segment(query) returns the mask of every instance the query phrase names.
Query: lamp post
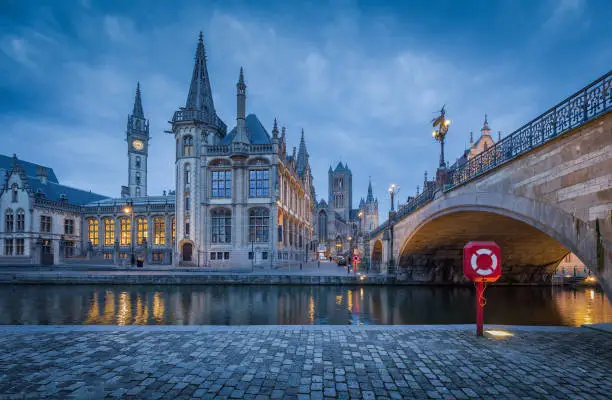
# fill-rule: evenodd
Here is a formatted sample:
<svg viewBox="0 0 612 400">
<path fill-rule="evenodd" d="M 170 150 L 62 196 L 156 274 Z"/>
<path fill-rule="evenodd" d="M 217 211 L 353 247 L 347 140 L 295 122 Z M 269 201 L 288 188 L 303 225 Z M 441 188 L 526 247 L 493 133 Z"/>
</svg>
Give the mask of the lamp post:
<svg viewBox="0 0 612 400">
<path fill-rule="evenodd" d="M 390 246 L 389 261 L 389 267 L 395 272 L 394 260 L 393 255 L 393 223 L 395 216 L 394 203 L 394 199 L 395 195 L 399 193 L 400 187 L 392 183 L 388 190 L 390 194 L 391 198 L 391 209 L 389 213 L 389 225 L 390 243 L 389 248 Z"/>
<path fill-rule="evenodd" d="M 391 210 L 389 211 L 393 212 L 394 210 L 394 202 L 395 194 L 396 196 L 399 192 L 400 191 L 400 187 L 395 184 L 392 184 L 389 188 L 388 190 L 390 195 L 391 201 Z"/>
<path fill-rule="evenodd" d="M 432 135 L 435 140 L 439 141 L 441 146 L 440 159 L 440 163 L 439 168 L 445 168 L 446 166 L 444 159 L 444 141 L 448 131 L 451 122 L 448 118 L 447 120 L 445 114 L 446 113 L 445 106 L 443 106 L 440 111 L 439 116 L 433 119 L 432 122 L 433 127 L 435 128 Z"/>
<path fill-rule="evenodd" d="M 133 267 L 135 263 L 134 248 L 134 236 L 133 232 L 134 226 L 134 212 L 133 203 L 130 199 L 123 211 L 124 211 L 125 214 L 129 214 L 130 216 L 130 238 L 131 252 L 130 250 L 131 258 L 131 264 Z"/>
</svg>

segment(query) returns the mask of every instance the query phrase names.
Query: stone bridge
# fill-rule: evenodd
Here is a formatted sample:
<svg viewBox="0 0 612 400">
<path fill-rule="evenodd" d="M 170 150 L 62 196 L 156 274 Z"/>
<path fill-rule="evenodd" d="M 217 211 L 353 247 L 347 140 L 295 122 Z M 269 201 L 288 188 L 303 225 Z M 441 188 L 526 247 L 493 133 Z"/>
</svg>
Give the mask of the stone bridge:
<svg viewBox="0 0 612 400">
<path fill-rule="evenodd" d="M 462 166 L 451 170 L 439 170 L 435 188 L 424 192 L 402 207 L 369 236 L 370 262 L 380 265 L 383 272 L 396 273 L 404 279 L 415 282 L 466 283 L 462 270 L 462 248 L 470 240 L 493 240 L 501 246 L 503 261 L 503 283 L 548 283 L 559 262 L 570 252 L 576 254 L 598 278 L 608 297 L 612 300 L 612 112 L 612 71 L 519 129 Z"/>
</svg>

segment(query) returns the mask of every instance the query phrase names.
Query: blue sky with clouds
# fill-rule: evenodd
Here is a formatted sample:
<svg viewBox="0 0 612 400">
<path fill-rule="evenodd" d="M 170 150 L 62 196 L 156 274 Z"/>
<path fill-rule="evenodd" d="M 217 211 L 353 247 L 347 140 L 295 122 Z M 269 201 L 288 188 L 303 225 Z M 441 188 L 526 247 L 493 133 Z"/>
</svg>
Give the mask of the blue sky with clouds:
<svg viewBox="0 0 612 400">
<path fill-rule="evenodd" d="M 327 169 L 339 161 L 347 162 L 353 173 L 355 205 L 365 193 L 370 175 L 383 212 L 390 206 L 385 190 L 391 182 L 402 186 L 401 198 L 414 193 L 426 169 L 432 177 L 437 166 L 439 146 L 431 137 L 430 121 L 435 111 L 444 103 L 453 122 L 447 140 L 447 157 L 453 161 L 466 146 L 470 131 L 479 132 L 486 111 L 492 129 L 505 135 L 606 72 L 612 67 L 612 32 L 609 28 L 612 3 L 606 0 L 497 0 L 399 2 L 383 1 L 176 1 L 170 2 L 89 0 L 61 1 L 2 0 L 0 10 L 0 152 L 53 167 L 62 183 L 117 197 L 127 180 L 126 115 L 131 111 L 136 81 L 141 81 L 144 111 L 150 122 L 152 136 L 149 161 L 149 194 L 158 194 L 174 185 L 174 141 L 164 132 L 174 111 L 185 102 L 190 81 L 198 31 L 203 30 L 216 109 L 229 127 L 235 124 L 235 86 L 240 66 L 244 66 L 248 88 L 247 111 L 256 113 L 270 132 L 274 116 L 288 128 L 288 146 L 298 146 L 300 128 L 304 128 L 318 197 L 327 194 Z"/>
</svg>

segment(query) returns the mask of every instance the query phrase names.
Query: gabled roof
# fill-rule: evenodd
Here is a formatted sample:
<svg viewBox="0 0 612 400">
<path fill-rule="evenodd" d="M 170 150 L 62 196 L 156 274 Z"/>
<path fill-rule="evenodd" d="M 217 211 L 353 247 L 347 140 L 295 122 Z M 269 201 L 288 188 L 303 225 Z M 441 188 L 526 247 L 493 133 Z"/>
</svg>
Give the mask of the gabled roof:
<svg viewBox="0 0 612 400">
<path fill-rule="evenodd" d="M 37 179 L 37 167 L 43 167 L 43 166 L 18 159 L 17 158 L 17 162 L 19 166 L 24 172 L 27 177 L 33 177 Z M 4 170 L 8 171 L 13 169 L 13 158 L 8 156 L 0 155 L 0 170 Z M 52 168 L 44 167 L 46 170 L 48 182 L 59 183 L 57 178 Z M 0 178 L 3 179 L 4 172 Z"/>
<path fill-rule="evenodd" d="M 247 132 L 248 137 L 251 144 L 270 144 L 271 140 L 270 136 L 258 118 L 255 114 L 250 114 L 246 117 L 245 121 Z M 237 132 L 237 128 L 235 126 L 228 135 L 222 140 L 221 144 L 228 144 L 232 143 L 233 139 Z"/>
<path fill-rule="evenodd" d="M 64 200 L 61 196 L 65 196 L 65 201 L 69 204 L 78 205 L 84 205 L 91 202 L 107 199 L 108 197 L 87 191 L 78 189 L 52 182 L 42 183 L 37 177 L 29 177 L 28 182 L 35 196 L 38 193 L 43 194 L 45 199 L 56 201 L 60 201 Z"/>
</svg>

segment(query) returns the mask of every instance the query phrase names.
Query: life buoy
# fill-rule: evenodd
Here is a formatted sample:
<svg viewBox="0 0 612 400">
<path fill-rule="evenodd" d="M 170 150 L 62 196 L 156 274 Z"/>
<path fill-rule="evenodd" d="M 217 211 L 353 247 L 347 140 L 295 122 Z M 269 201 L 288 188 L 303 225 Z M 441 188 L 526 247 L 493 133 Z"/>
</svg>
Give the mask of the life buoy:
<svg viewBox="0 0 612 400">
<path fill-rule="evenodd" d="M 492 274 L 496 270 L 498 266 L 498 262 L 497 257 L 492 250 L 486 248 L 482 248 L 477 250 L 473 255 L 472 253 L 471 262 L 471 266 L 478 275 L 483 276 L 488 276 Z M 491 265 L 487 268 L 479 268 L 477 262 L 478 256 L 483 255 L 489 255 L 491 259 Z"/>
</svg>

